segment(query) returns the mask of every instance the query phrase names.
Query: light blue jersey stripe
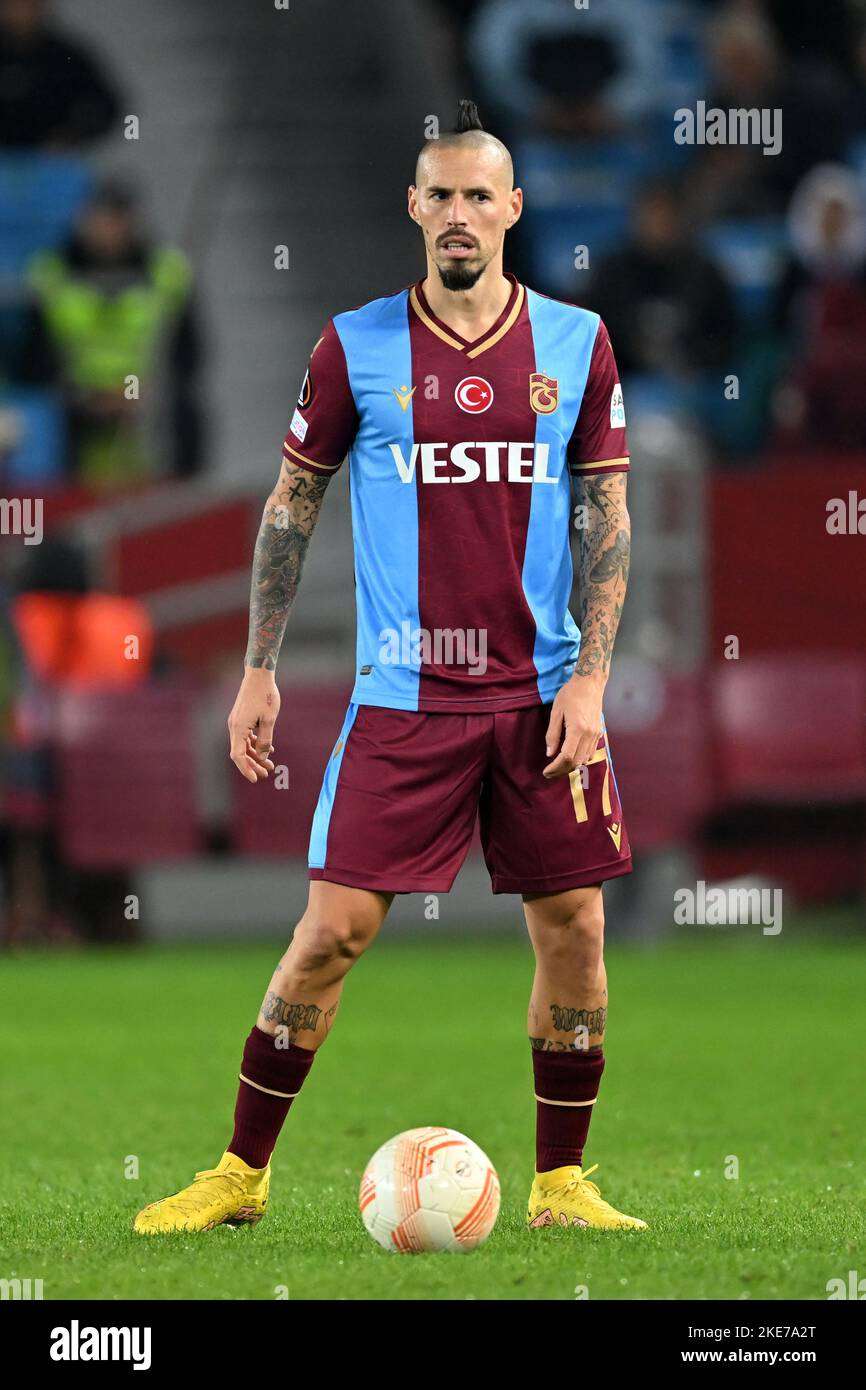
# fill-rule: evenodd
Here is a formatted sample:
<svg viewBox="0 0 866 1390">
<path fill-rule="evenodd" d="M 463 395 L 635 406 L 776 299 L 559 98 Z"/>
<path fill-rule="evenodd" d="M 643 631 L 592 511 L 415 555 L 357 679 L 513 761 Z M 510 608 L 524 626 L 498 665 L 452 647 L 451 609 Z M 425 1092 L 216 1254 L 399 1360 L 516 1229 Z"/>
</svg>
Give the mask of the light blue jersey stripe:
<svg viewBox="0 0 866 1390">
<path fill-rule="evenodd" d="M 357 661 L 352 701 L 394 708 L 417 709 L 421 666 L 419 652 L 403 661 L 404 633 L 415 633 L 420 627 L 418 592 L 418 511 L 416 481 L 403 482 L 390 445 L 398 447 L 408 467 L 413 455 L 413 412 L 411 400 L 404 410 L 395 392 L 401 388 L 412 389 L 412 360 L 407 310 L 408 290 L 335 317 L 333 321 L 345 352 L 350 384 L 361 422 L 349 456 L 357 609 Z M 387 615 L 396 626 L 393 632 L 381 628 L 381 615 Z M 400 651 L 400 662 L 394 661 L 394 651 Z"/>
<path fill-rule="evenodd" d="M 611 755 L 609 737 L 609 733 L 603 713 L 602 716 L 602 728 L 604 733 L 607 752 L 607 759 L 609 768 L 620 803 L 622 806 L 622 799 L 620 795 L 617 781 Z"/>
<path fill-rule="evenodd" d="M 341 765 L 345 752 L 347 741 L 358 711 L 357 704 L 350 703 L 345 720 L 326 768 L 322 786 L 313 819 L 309 849 L 308 862 L 310 868 L 324 868 L 326 860 L 328 833 Z"/>
<path fill-rule="evenodd" d="M 580 646 L 580 632 L 567 608 L 574 579 L 570 545 L 571 491 L 566 450 L 577 420 L 589 372 L 599 321 L 598 314 L 550 300 L 527 288 L 527 303 L 533 338 L 536 370 L 558 381 L 558 409 L 548 414 L 537 414 L 535 443 L 549 445 L 548 473 L 556 482 L 533 482 L 523 570 L 523 589 L 537 628 L 533 653 L 540 699 L 549 703 L 573 672 Z"/>
</svg>

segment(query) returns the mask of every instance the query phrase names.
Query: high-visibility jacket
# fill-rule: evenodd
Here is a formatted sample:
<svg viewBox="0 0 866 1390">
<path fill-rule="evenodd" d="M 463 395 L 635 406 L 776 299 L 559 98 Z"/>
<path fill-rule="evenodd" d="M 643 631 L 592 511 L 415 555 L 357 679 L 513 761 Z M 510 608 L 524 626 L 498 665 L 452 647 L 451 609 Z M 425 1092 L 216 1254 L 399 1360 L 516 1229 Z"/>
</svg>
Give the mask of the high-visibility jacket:
<svg viewBox="0 0 866 1390">
<path fill-rule="evenodd" d="M 27 276 L 40 304 L 52 343 L 61 357 L 67 379 L 84 389 L 122 389 L 129 374 L 147 379 L 154 367 L 161 335 L 180 314 L 188 299 L 191 286 L 191 266 L 182 252 L 174 249 L 157 249 L 151 253 L 141 279 L 111 295 L 71 267 L 62 255 L 54 253 L 39 254 L 32 262 Z"/>
</svg>

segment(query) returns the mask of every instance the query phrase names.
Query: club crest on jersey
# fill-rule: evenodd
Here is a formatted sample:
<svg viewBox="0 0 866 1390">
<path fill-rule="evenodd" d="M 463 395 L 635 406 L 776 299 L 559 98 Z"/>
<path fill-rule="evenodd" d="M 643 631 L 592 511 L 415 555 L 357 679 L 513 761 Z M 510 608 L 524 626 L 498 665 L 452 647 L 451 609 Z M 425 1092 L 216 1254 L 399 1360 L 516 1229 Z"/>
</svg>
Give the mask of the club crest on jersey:
<svg viewBox="0 0 866 1390">
<path fill-rule="evenodd" d="M 468 414 L 480 414 L 487 410 L 493 402 L 493 389 L 489 382 L 478 376 L 469 376 L 460 381 L 455 390 L 455 400 L 459 408 Z"/>
<path fill-rule="evenodd" d="M 529 382 L 530 404 L 533 411 L 539 414 L 545 414 L 554 412 L 558 405 L 558 379 L 549 377 L 541 372 L 530 373 Z"/>
</svg>

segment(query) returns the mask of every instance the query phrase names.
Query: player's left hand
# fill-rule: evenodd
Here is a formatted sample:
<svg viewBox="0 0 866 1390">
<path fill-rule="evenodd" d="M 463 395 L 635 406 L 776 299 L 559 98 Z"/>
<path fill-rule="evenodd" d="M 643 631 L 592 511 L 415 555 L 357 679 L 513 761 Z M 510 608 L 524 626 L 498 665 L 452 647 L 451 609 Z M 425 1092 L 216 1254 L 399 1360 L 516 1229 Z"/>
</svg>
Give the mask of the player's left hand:
<svg viewBox="0 0 866 1390">
<path fill-rule="evenodd" d="M 546 736 L 546 754 L 554 759 L 543 768 L 543 776 L 550 778 L 569 774 L 586 763 L 596 750 L 602 731 L 602 704 L 605 681 L 595 675 L 573 675 L 557 694 L 554 700 Z"/>
</svg>

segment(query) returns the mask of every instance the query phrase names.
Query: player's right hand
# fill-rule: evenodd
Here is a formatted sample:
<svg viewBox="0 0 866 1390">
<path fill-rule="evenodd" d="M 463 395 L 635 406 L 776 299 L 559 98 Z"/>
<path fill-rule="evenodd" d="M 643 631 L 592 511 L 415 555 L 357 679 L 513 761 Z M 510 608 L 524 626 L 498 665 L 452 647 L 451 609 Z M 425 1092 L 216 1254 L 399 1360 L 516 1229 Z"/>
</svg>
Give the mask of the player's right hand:
<svg viewBox="0 0 866 1390">
<path fill-rule="evenodd" d="M 228 719 L 231 759 L 245 778 L 254 783 L 267 778 L 275 767 L 269 756 L 273 751 L 273 730 L 280 706 L 280 698 L 273 672 L 262 668 L 247 667 L 233 708 Z"/>
</svg>

